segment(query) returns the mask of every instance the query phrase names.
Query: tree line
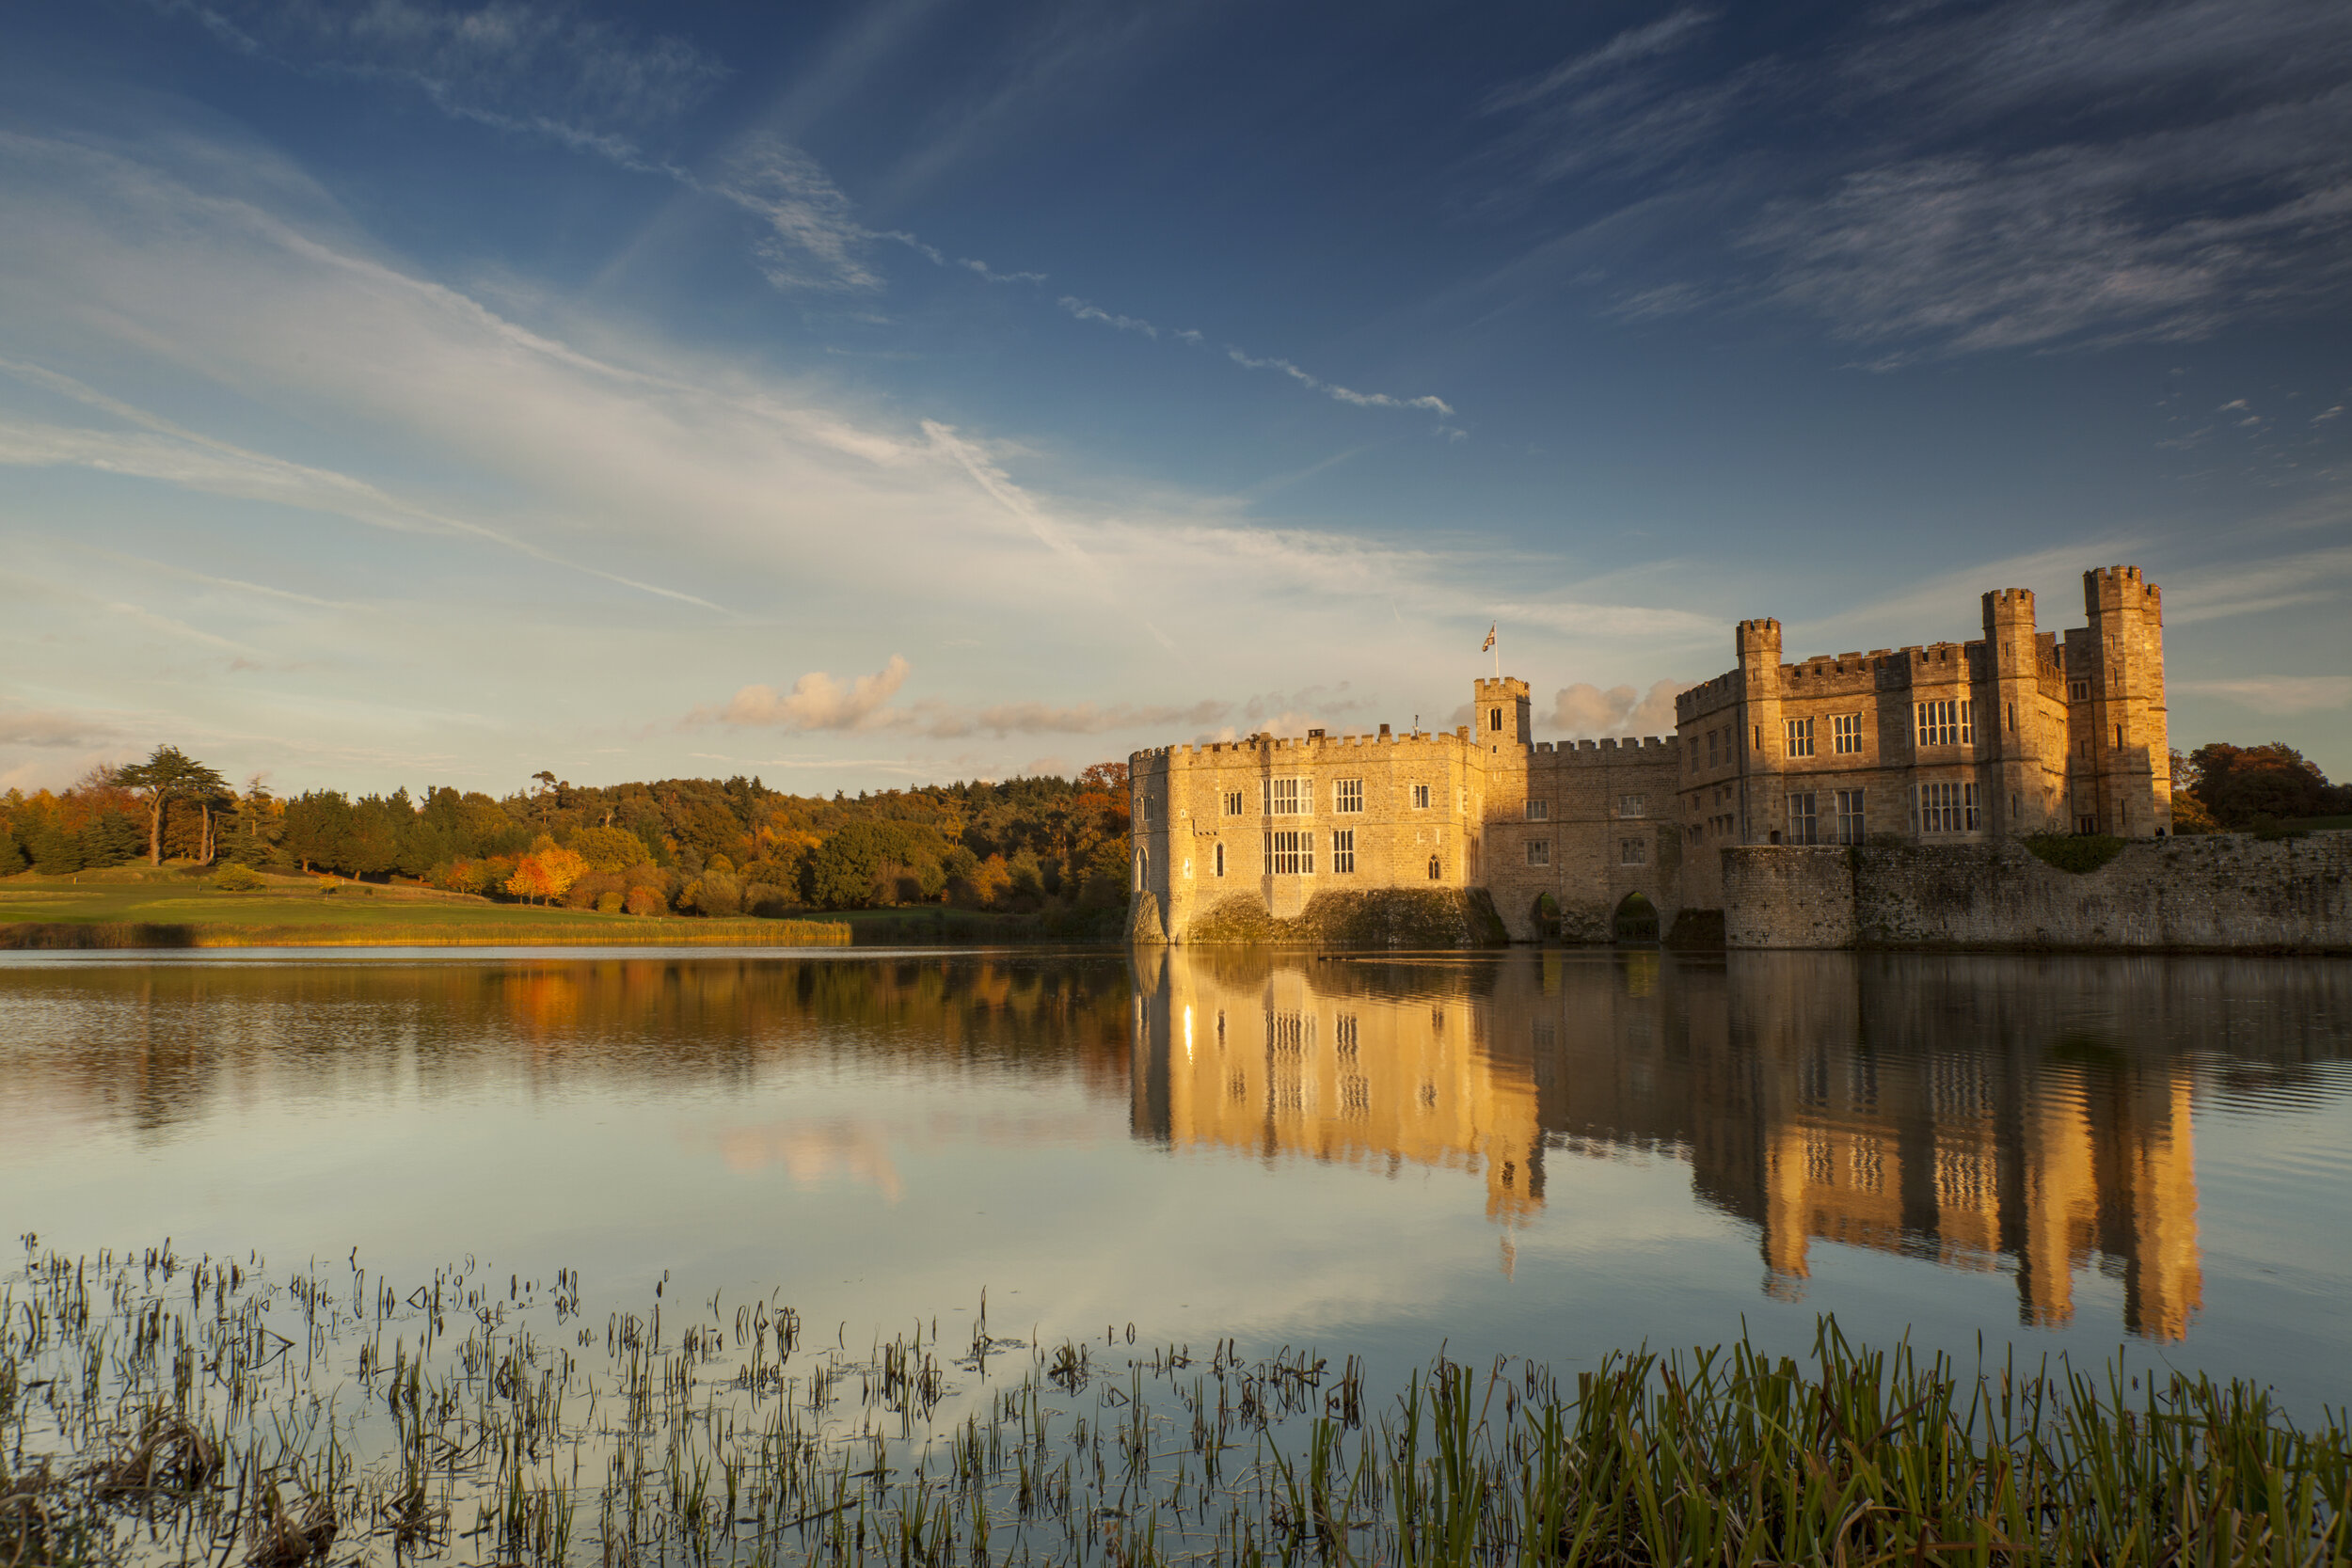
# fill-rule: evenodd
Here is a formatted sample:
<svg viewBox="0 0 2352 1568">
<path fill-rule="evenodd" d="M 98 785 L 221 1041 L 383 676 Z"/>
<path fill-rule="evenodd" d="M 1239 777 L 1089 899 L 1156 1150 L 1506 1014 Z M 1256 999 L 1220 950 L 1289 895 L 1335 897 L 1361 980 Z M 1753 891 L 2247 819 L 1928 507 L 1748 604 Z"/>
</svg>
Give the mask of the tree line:
<svg viewBox="0 0 2352 1568">
<path fill-rule="evenodd" d="M 755 776 L 577 787 L 548 770 L 504 798 L 445 786 L 359 796 L 323 790 L 279 799 L 258 778 L 235 788 L 212 768 L 167 745 L 137 765 L 97 768 L 67 791 L 0 796 L 0 876 L 30 869 L 56 876 L 141 861 L 415 882 L 500 899 L 630 912 L 720 916 L 930 904 L 1007 911 L 1100 911 L 1124 906 L 1130 856 L 1125 765 L 1101 764 L 1077 775 L 941 784 L 824 799 L 776 792 Z"/>
<path fill-rule="evenodd" d="M 2331 784 L 2316 765 L 2281 741 L 2252 747 L 2213 742 L 2187 754 L 2172 753 L 2173 820 L 2176 832 L 2256 830 L 2303 819 L 2352 815 L 2352 784 Z"/>
</svg>

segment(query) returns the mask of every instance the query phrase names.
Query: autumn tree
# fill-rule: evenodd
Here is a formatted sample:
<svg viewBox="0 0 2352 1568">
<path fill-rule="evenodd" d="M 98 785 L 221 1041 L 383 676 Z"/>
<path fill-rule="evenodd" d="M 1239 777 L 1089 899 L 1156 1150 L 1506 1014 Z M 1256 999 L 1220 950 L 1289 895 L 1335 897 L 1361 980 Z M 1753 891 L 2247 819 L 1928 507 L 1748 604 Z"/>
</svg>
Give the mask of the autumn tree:
<svg viewBox="0 0 2352 1568">
<path fill-rule="evenodd" d="M 186 756 L 175 747 L 160 744 L 146 762 L 130 765 L 116 770 L 112 782 L 139 799 L 149 811 L 149 856 L 151 864 L 161 865 L 164 816 L 171 800 L 198 797 L 215 798 L 230 793 L 227 783 L 217 771 Z"/>
<path fill-rule="evenodd" d="M 511 895 L 543 903 L 551 903 L 590 869 L 587 862 L 570 849 L 556 845 L 551 836 L 542 835 L 533 842 L 530 852 L 517 864 L 505 885 Z"/>
</svg>

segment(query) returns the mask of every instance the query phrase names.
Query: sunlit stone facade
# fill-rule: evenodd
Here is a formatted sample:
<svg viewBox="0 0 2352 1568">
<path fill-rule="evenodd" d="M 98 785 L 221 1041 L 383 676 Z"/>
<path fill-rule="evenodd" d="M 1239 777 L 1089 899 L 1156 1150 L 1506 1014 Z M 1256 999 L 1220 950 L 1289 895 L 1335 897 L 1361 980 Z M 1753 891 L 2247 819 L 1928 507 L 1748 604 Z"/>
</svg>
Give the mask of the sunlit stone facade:
<svg viewBox="0 0 2352 1568">
<path fill-rule="evenodd" d="M 2159 589 L 2128 565 L 2084 574 L 2087 626 L 2059 635 L 2037 629 L 2033 594 L 2014 588 L 1983 594 L 1981 639 L 1783 661 L 1780 623 L 1746 620 L 1735 629 L 1736 668 L 1679 694 L 1675 736 L 1556 743 L 1534 739 L 1529 683 L 1511 675 L 1473 682 L 1470 723 L 1447 734 L 1268 736 L 1142 751 L 1131 757 L 1139 935 L 1182 942 L 1200 917 L 1235 899 L 1281 920 L 1298 918 L 1320 894 L 1414 888 L 1484 891 L 1515 939 L 1558 931 L 1584 941 L 1669 927 L 1682 911 L 1724 908 L 1720 848 L 1736 845 L 1977 841 L 2052 831 L 2153 836 L 2169 832 L 2170 790 Z"/>
</svg>

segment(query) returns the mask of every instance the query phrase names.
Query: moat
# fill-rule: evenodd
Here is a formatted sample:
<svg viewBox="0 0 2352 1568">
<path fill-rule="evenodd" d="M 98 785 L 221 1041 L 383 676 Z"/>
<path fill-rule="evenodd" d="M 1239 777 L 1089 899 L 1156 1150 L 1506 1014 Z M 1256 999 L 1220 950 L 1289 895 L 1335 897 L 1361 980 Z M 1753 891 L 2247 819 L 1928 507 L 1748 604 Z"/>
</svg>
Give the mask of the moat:
<svg viewBox="0 0 2352 1568">
<path fill-rule="evenodd" d="M 208 957 L 13 955 L 0 962 L 0 1222 L 67 1252 L 171 1242 L 180 1252 L 365 1260 L 397 1276 L 469 1257 L 502 1274 L 577 1270 L 597 1292 L 780 1297 L 850 1336 L 987 1295 L 993 1321 L 1050 1337 L 1135 1325 L 1138 1339 L 1339 1344 L 1398 1363 L 1512 1352 L 1575 1367 L 1620 1345 L 1757 1340 L 1800 1350 L 1824 1310 L 1861 1334 L 1973 1353 L 1978 1338 L 2095 1361 L 2109 1353 L 2276 1383 L 2299 1409 L 2352 1400 L 2352 964 L 2333 960 L 1548 952 L 1372 957 L 1160 950 L 1127 954 L 292 954 Z"/>
</svg>

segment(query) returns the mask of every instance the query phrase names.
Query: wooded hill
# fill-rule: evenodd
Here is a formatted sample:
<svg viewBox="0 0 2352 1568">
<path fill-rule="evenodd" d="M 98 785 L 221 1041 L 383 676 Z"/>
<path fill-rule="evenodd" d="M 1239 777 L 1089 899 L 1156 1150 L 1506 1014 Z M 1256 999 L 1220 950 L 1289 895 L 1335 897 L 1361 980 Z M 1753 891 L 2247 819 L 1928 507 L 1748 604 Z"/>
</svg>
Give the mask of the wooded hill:
<svg viewBox="0 0 2352 1568">
<path fill-rule="evenodd" d="M 1125 765 L 1097 765 L 1073 780 L 1042 776 L 819 798 L 787 795 L 747 777 L 580 787 L 543 772 L 529 789 L 501 799 L 445 786 L 358 798 L 321 790 L 280 800 L 257 781 L 232 789 L 213 770 L 167 746 L 142 765 L 96 770 L 69 791 L 0 796 L 0 876 L 31 868 L 56 876 L 141 860 L 406 879 L 485 896 L 646 913 L 725 915 L 931 904 L 1009 911 L 1108 911 L 1125 903 L 1129 853 Z"/>
</svg>

